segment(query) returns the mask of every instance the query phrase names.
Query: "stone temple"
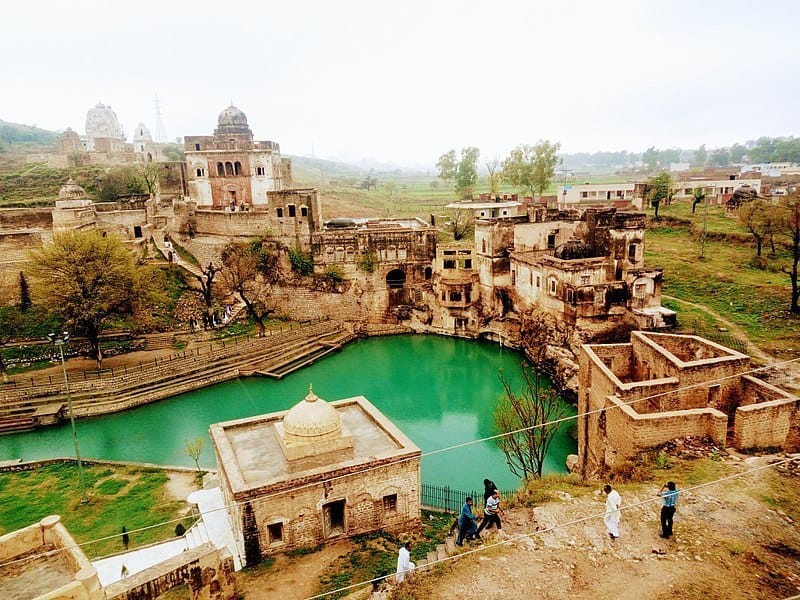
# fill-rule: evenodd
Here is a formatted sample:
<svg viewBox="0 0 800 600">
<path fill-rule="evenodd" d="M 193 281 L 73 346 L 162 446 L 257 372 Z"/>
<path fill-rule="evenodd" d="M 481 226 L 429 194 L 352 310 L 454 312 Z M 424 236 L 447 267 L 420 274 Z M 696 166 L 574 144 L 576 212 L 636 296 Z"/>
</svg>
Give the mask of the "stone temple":
<svg viewBox="0 0 800 600">
<path fill-rule="evenodd" d="M 420 449 L 363 396 L 327 403 L 310 390 L 307 396 L 290 410 L 211 425 L 210 432 L 217 461 L 220 483 L 239 554 L 247 564 L 257 564 L 265 555 L 329 542 L 378 530 L 401 532 L 420 524 Z"/>
</svg>

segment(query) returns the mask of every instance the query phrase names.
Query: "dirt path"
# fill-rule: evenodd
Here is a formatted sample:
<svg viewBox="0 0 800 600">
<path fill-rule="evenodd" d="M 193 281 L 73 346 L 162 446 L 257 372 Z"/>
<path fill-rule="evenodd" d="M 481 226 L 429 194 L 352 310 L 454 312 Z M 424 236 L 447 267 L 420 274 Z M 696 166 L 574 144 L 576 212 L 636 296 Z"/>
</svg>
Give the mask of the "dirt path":
<svg viewBox="0 0 800 600">
<path fill-rule="evenodd" d="M 620 486 L 624 506 L 652 500 L 623 512 L 619 539 L 611 541 L 607 536 L 601 516 L 604 498 L 599 490 L 580 498 L 564 495 L 563 500 L 532 509 L 511 510 L 502 534 L 488 539 L 484 550 L 451 563 L 442 575 L 422 576 L 408 586 L 409 597 L 442 600 L 464 597 L 491 599 L 524 598 L 560 599 L 577 598 L 639 600 L 644 599 L 725 599 L 738 598 L 781 599 L 800 592 L 800 529 L 778 511 L 767 508 L 759 499 L 768 495 L 775 473 L 767 472 L 704 489 L 693 494 L 687 494 L 679 501 L 674 537 L 667 542 L 658 536 L 660 504 L 654 494 L 658 485 Z M 526 534 L 592 515 L 599 515 L 587 521 L 538 535 L 514 539 L 516 534 Z M 800 489 L 796 477 L 778 483 Z M 736 469 L 743 470 L 750 468 L 742 462 Z M 503 540 L 507 544 L 487 547 Z"/>
<path fill-rule="evenodd" d="M 800 360 L 788 363 L 764 352 L 757 346 L 751 342 L 745 331 L 738 325 L 718 314 L 707 306 L 671 296 L 663 295 L 663 298 L 685 304 L 708 314 L 727 327 L 734 336 L 746 341 L 748 354 L 759 362 L 765 365 L 772 365 L 778 363 L 785 363 L 771 372 L 770 382 L 794 393 L 800 392 Z"/>
</svg>

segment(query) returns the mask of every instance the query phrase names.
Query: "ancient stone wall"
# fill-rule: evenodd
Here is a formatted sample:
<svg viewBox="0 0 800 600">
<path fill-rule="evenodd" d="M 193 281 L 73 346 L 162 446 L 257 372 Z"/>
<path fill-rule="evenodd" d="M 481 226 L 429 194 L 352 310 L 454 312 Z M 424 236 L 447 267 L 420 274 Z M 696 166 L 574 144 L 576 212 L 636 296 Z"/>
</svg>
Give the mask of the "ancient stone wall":
<svg viewBox="0 0 800 600">
<path fill-rule="evenodd" d="M 107 600 L 154 600 L 170 589 L 179 585 L 188 584 L 191 600 L 234 600 L 238 598 L 233 560 L 229 550 L 215 548 L 210 542 L 201 546 L 187 550 L 181 554 L 112 584 L 105 589 Z"/>
<path fill-rule="evenodd" d="M 798 423 L 798 414 L 800 407 L 800 399 L 762 381 L 746 375 L 742 380 L 743 393 L 741 405 L 736 409 L 734 425 L 734 446 L 742 449 L 759 448 L 780 448 L 786 451 L 797 451 Z"/>
<path fill-rule="evenodd" d="M 245 495 L 236 495 L 236 502 L 250 501 L 258 526 L 258 543 L 264 555 L 320 544 L 381 529 L 396 533 L 418 526 L 420 512 L 419 459 L 388 462 L 382 465 L 371 465 L 368 471 L 361 465 L 348 475 L 338 477 L 335 472 L 325 481 L 303 487 L 294 483 L 297 487 L 286 492 L 263 490 L 252 491 Z M 344 531 L 332 530 L 324 515 L 325 505 L 344 500 Z M 282 523 L 282 534 L 279 539 L 270 534 L 268 525 Z M 240 512 L 238 519 L 244 518 Z"/>
</svg>

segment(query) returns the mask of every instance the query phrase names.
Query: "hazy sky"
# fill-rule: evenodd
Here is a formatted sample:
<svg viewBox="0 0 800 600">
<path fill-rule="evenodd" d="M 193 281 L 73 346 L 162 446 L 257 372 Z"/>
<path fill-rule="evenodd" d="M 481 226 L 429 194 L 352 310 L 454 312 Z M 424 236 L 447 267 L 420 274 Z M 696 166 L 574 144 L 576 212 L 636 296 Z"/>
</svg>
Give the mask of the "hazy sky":
<svg viewBox="0 0 800 600">
<path fill-rule="evenodd" d="M 728 145 L 758 136 L 800 135 L 799 1 L 590 1 L 484 0 L 480 2 L 345 0 L 311 2 L 303 0 L 216 2 L 43 1 L 4 3 L 0 41 L 0 119 L 60 130 L 69 126 L 83 134 L 86 111 L 100 100 L 112 106 L 129 137 L 140 119 L 155 131 L 153 99 L 158 94 L 169 137 L 212 134 L 219 112 L 232 102 L 246 113 L 256 138 L 280 142 L 283 153 L 334 156 L 349 159 L 372 158 L 404 164 L 431 164 L 449 147 L 479 146 L 483 157 L 504 156 L 513 146 L 542 139 L 561 142 L 563 152 L 609 150 Z"/>
</svg>

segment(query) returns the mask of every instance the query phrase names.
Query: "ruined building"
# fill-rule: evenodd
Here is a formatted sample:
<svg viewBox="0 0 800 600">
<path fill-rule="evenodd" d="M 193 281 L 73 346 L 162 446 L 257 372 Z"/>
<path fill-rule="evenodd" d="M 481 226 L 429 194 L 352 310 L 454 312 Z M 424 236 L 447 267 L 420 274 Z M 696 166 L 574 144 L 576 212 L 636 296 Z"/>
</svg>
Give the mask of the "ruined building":
<svg viewBox="0 0 800 600">
<path fill-rule="evenodd" d="M 662 270 L 658 268 L 644 268 L 644 251 L 645 215 L 640 213 L 617 213 L 615 209 L 562 212 L 535 207 L 531 209 L 528 216 L 502 219 L 478 219 L 475 226 L 476 266 L 479 276 L 480 299 L 484 313 L 501 317 L 510 312 L 522 312 L 537 305 L 570 324 L 587 325 L 586 321 L 622 319 L 631 316 L 641 328 L 663 327 L 674 320 L 674 313 L 660 306 Z"/>
<path fill-rule="evenodd" d="M 381 529 L 397 533 L 420 525 L 420 449 L 363 396 L 327 403 L 310 391 L 308 395 L 291 410 L 211 425 L 210 432 L 216 456 L 221 486 L 239 555 L 247 565 L 258 564 L 265 555 L 331 542 Z"/>
<path fill-rule="evenodd" d="M 584 344 L 580 358 L 578 411 L 578 434 L 579 468 L 584 476 L 591 476 L 618 465 L 642 451 L 674 439 L 689 436 L 711 437 L 719 443 L 742 450 L 761 448 L 778 448 L 790 452 L 800 451 L 800 399 L 744 372 L 749 369 L 749 357 L 698 336 L 640 332 L 633 332 L 629 344 Z"/>
</svg>

